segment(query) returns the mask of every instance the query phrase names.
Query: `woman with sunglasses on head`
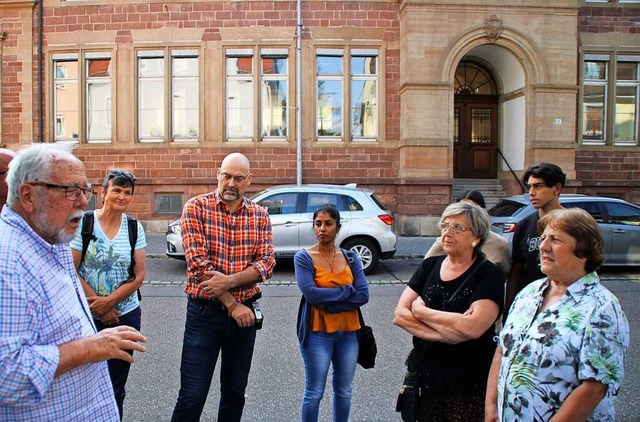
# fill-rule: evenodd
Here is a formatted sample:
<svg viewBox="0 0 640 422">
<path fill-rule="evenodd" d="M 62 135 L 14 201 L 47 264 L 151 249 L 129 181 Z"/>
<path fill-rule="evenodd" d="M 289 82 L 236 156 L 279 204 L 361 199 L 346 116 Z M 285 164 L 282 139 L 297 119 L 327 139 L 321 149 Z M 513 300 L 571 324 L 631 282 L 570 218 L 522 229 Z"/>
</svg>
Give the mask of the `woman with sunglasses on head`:
<svg viewBox="0 0 640 422">
<path fill-rule="evenodd" d="M 318 420 L 319 408 L 324 392 L 329 366 L 333 367 L 333 422 L 347 422 L 349 418 L 353 382 L 359 350 L 358 331 L 361 328 L 357 309 L 368 302 L 369 296 L 368 282 L 364 275 L 360 261 L 355 253 L 339 248 L 335 243 L 340 226 L 340 213 L 334 205 L 328 204 L 317 209 L 313 216 L 313 230 L 318 242 L 309 248 L 298 252 L 294 259 L 296 281 L 303 295 L 298 312 L 297 331 L 305 369 L 305 387 L 302 401 L 301 422 L 314 422 Z"/>
<path fill-rule="evenodd" d="M 83 248 L 82 229 L 91 217 L 85 216 L 74 240 L 70 243 L 74 261 L 98 331 L 111 327 L 125 325 L 140 330 L 141 322 L 141 310 L 137 291 L 142 284 L 146 273 L 146 243 L 145 234 L 141 224 L 136 222 L 137 234 L 133 254 L 133 266 L 131 260 L 132 254 L 129 231 L 130 224 L 125 213 L 131 201 L 135 185 L 135 177 L 130 172 L 114 169 L 107 174 L 100 188 L 100 195 L 103 202 L 102 207 L 93 212 L 93 228 L 90 240 L 83 259 Z M 114 359 L 107 361 L 121 420 L 125 395 L 125 386 L 131 364 L 123 360 Z"/>
<path fill-rule="evenodd" d="M 394 317 L 394 323 L 413 335 L 413 348 L 407 360 L 408 372 L 417 373 L 421 393 L 417 398 L 416 421 L 482 421 L 484 417 L 484 399 L 487 378 L 496 345 L 494 341 L 494 324 L 502 311 L 504 292 L 504 276 L 500 268 L 485 258 L 481 251 L 489 232 L 489 224 L 487 212 L 478 206 L 462 201 L 447 206 L 438 224 L 441 230 L 441 242 L 446 255 L 426 258 L 412 276 L 397 305 Z"/>
</svg>

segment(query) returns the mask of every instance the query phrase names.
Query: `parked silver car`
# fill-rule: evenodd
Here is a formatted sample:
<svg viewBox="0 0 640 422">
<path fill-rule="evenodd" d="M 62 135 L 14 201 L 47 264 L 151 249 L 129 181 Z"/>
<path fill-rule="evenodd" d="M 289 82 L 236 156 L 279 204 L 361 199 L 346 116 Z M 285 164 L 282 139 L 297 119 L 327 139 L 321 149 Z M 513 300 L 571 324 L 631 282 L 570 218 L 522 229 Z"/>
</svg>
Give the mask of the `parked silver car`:
<svg viewBox="0 0 640 422">
<path fill-rule="evenodd" d="M 342 226 L 336 240 L 337 244 L 346 249 L 351 249 L 359 255 L 366 275 L 376 267 L 379 260 L 392 258 L 395 253 L 397 238 L 392 228 L 393 216 L 376 196 L 372 190 L 359 188 L 354 184 L 341 186 L 335 185 L 287 185 L 268 188 L 251 196 L 251 199 L 268 210 L 273 230 L 275 258 L 293 257 L 300 249 L 309 247 L 316 242 L 312 227 L 312 218 L 314 211 L 322 205 L 329 203 L 335 204 L 340 212 Z M 166 254 L 170 257 L 184 259 L 180 229 L 180 219 L 169 224 L 166 238 L 167 242 Z"/>
<path fill-rule="evenodd" d="M 635 266 L 640 265 L 640 207 L 623 200 L 613 198 L 579 195 L 560 195 L 560 202 L 564 208 L 579 207 L 590 213 L 598 223 L 604 239 L 605 265 Z M 530 203 L 529 196 L 525 194 L 503 198 L 489 211 L 492 231 L 502 235 L 511 243 L 514 231 L 519 222 L 536 211 Z"/>
</svg>

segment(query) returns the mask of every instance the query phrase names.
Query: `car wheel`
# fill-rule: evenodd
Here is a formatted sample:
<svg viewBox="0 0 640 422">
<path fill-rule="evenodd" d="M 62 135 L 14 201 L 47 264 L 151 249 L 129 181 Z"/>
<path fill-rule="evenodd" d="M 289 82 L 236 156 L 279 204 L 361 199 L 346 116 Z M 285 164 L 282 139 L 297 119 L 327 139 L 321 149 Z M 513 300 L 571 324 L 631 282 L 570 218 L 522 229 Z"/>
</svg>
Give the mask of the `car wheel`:
<svg viewBox="0 0 640 422">
<path fill-rule="evenodd" d="M 343 244 L 343 248 L 355 252 L 360 258 L 365 275 L 371 273 L 376 266 L 379 260 L 379 254 L 377 248 L 372 241 L 360 238 L 357 238 L 348 240 Z"/>
</svg>

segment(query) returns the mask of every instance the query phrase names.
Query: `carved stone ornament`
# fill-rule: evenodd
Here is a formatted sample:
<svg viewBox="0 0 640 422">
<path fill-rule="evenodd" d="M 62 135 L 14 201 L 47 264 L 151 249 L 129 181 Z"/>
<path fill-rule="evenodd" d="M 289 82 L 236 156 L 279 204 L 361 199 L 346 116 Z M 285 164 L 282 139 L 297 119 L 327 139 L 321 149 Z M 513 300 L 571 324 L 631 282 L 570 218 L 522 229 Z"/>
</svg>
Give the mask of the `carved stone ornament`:
<svg viewBox="0 0 640 422">
<path fill-rule="evenodd" d="M 502 19 L 495 15 L 493 15 L 485 20 L 485 30 L 487 35 L 487 39 L 489 43 L 495 43 L 500 36 L 504 28 Z"/>
</svg>

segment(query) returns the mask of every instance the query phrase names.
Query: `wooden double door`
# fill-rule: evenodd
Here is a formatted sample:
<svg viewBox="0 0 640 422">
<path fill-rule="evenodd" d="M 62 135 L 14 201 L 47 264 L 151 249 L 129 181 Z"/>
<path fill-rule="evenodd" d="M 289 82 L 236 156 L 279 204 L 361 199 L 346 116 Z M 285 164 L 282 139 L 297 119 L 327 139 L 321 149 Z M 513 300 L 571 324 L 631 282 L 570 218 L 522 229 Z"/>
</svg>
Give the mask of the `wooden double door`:
<svg viewBox="0 0 640 422">
<path fill-rule="evenodd" d="M 454 126 L 453 130 L 454 152 L 454 178 L 496 179 L 497 175 L 498 107 L 497 96 L 493 95 L 456 95 L 454 106 Z"/>
</svg>

